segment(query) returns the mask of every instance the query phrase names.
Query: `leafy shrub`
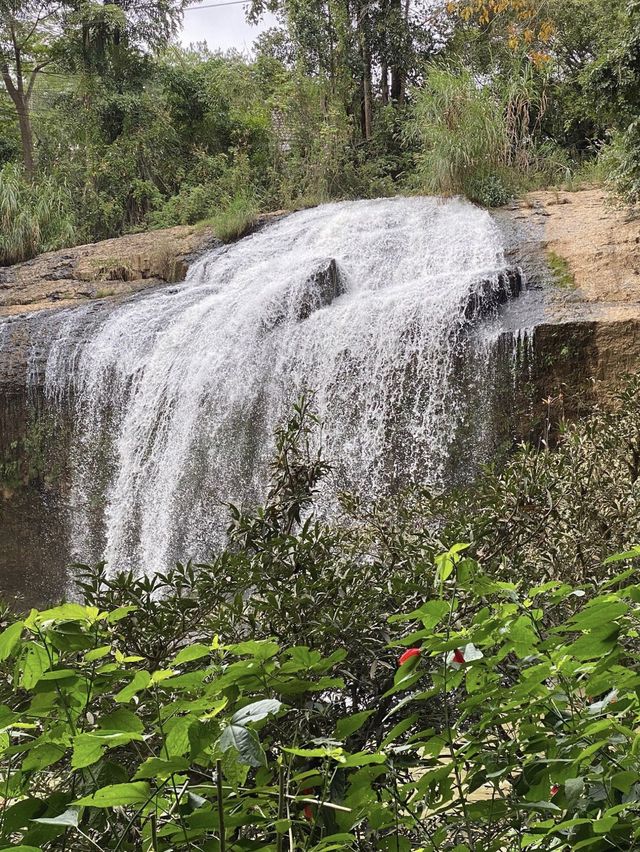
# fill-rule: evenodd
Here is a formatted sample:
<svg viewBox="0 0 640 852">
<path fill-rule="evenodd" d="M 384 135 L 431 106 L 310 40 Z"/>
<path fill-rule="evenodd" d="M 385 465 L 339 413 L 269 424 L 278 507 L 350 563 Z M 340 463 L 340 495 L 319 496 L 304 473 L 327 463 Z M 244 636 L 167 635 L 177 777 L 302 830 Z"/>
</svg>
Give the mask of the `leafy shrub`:
<svg viewBox="0 0 640 852">
<path fill-rule="evenodd" d="M 398 850 L 608 849 L 633 850 L 640 840 L 637 812 L 640 790 L 638 625 L 640 621 L 640 580 L 636 567 L 612 574 L 640 558 L 640 547 L 603 562 L 602 554 L 612 543 L 639 535 L 634 495 L 640 464 L 638 392 L 633 383 L 622 397 L 622 413 L 595 416 L 564 433 L 555 453 L 520 450 L 502 473 L 490 472 L 474 490 L 444 497 L 416 490 L 370 507 L 344 494 L 340 524 L 323 522 L 313 515 L 314 497 L 329 469 L 317 447 L 315 419 L 308 400 L 302 400 L 277 436 L 271 483 L 264 507 L 248 512 L 233 508 L 229 547 L 209 566 L 182 566 L 155 577 L 107 576 L 103 566 L 88 571 L 81 583 L 85 604 L 66 604 L 19 618 L 3 610 L 0 642 L 0 848 L 138 850 L 201 849 Z M 580 574 L 577 587 L 564 578 Z"/>
<path fill-rule="evenodd" d="M 503 177 L 496 173 L 490 173 L 485 175 L 479 174 L 470 179 L 467 185 L 466 192 L 470 200 L 481 204 L 488 207 L 498 207 L 504 205 L 509 201 L 513 194 L 509 187 L 508 183 Z"/>
<path fill-rule="evenodd" d="M 17 164 L 7 163 L 0 170 L 0 265 L 7 265 L 31 258 L 39 253 L 72 244 L 76 236 L 75 224 L 71 212 L 70 200 L 65 191 L 50 179 L 42 178 L 36 183 L 30 184 Z"/>
<path fill-rule="evenodd" d="M 640 121 L 634 121 L 625 132 L 614 133 L 608 145 L 603 148 L 600 159 L 604 172 L 606 184 L 613 194 L 626 204 L 632 207 L 637 207 L 640 203 Z"/>
<path fill-rule="evenodd" d="M 0 816 L 0 848 L 137 850 L 202 849 L 408 850 L 595 849 L 635 849 L 640 835 L 637 818 L 640 772 L 636 733 L 640 717 L 637 623 L 640 617 L 640 586 L 632 569 L 604 585 L 573 588 L 557 580 L 529 590 L 516 583 L 492 580 L 459 544 L 422 569 L 435 590 L 413 612 L 389 618 L 407 631 L 400 649 L 412 646 L 381 698 L 364 709 L 350 705 L 351 690 L 343 675 L 352 649 L 335 650 L 328 658 L 308 646 L 281 649 L 276 641 L 250 639 L 227 646 L 196 618 L 168 656 L 154 664 L 127 640 L 145 633 L 145 613 L 132 604 L 108 611 L 72 603 L 10 621 L 0 635 L 1 701 L 0 765 L 4 803 Z M 623 562 L 640 556 L 638 549 L 615 558 Z M 347 707 L 336 719 L 331 709 Z"/>
</svg>

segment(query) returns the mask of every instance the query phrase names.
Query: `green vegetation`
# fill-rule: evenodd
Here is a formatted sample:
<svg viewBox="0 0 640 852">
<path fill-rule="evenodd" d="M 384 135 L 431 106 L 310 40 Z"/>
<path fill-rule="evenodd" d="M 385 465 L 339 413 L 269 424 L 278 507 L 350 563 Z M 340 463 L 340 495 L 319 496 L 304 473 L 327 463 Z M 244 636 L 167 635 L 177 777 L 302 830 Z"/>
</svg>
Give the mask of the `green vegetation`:
<svg viewBox="0 0 640 852">
<path fill-rule="evenodd" d="M 48 178 L 43 178 L 37 185 L 28 183 L 23 179 L 20 168 L 14 164 L 7 163 L 0 170 L 0 265 L 15 263 L 31 257 L 38 252 L 56 249 L 74 242 L 77 234 L 70 209 L 69 198 L 64 189 Z"/>
<path fill-rule="evenodd" d="M 255 202 L 251 199 L 241 195 L 236 195 L 222 210 L 211 218 L 209 222 L 216 237 L 225 242 L 240 238 L 248 232 L 255 223 L 257 215 Z"/>
<path fill-rule="evenodd" d="M 0 90 L 0 217 L 0 263 L 10 263 L 48 248 L 149 228 L 211 220 L 224 240 L 243 234 L 257 213 L 305 206 L 332 199 L 379 196 L 401 192 L 462 193 L 481 204 L 497 205 L 532 186 L 579 185 L 586 179 L 602 181 L 626 203 L 637 203 L 640 166 L 637 119 L 640 66 L 640 4 L 635 0 L 455 0 L 429 5 L 429 15 L 400 2 L 292 4 L 254 0 L 248 14 L 258 20 L 268 8 L 278 14 L 279 25 L 259 37 L 254 58 L 215 54 L 200 46 L 182 50 L 173 40 L 183 12 L 183 0 L 120 0 L 112 5 L 75 0 L 1 0 L 0 5 L 0 61 L 4 90 Z"/>
<path fill-rule="evenodd" d="M 617 415 L 599 413 L 562 433 L 555 452 L 521 448 L 500 473 L 488 470 L 477 484 L 448 497 L 415 490 L 369 507 L 344 494 L 340 522 L 323 522 L 314 514 L 314 495 L 330 468 L 316 448 L 316 421 L 303 399 L 278 437 L 266 505 L 249 513 L 232 508 L 228 547 L 209 565 L 185 565 L 152 577 L 108 576 L 103 566 L 85 570 L 81 585 L 84 600 L 20 617 L 5 611 L 0 639 L 0 848 L 102 850 L 476 850 L 636 849 L 640 838 L 637 791 L 640 787 L 638 626 L 640 617 L 639 549 L 628 544 L 640 537 L 637 485 L 640 475 L 640 392 L 633 383 L 621 398 Z"/>
<path fill-rule="evenodd" d="M 557 286 L 564 289 L 575 289 L 575 278 L 566 259 L 551 250 L 547 253 L 547 261 L 553 277 L 553 283 Z"/>
<path fill-rule="evenodd" d="M 53 418 L 32 409 L 25 424 L 23 435 L 11 442 L 0 457 L 0 488 L 6 492 L 13 492 L 32 485 L 44 486 L 53 483 L 62 473 L 60 464 L 55 457 L 56 440 L 59 444 L 63 439 L 60 428 Z"/>
</svg>

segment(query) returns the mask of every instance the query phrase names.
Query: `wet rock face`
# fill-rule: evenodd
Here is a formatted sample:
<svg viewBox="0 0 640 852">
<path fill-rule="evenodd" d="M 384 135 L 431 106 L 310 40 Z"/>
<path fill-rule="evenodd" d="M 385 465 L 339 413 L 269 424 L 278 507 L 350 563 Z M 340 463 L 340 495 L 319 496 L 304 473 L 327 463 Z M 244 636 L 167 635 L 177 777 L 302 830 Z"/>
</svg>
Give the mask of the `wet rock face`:
<svg viewBox="0 0 640 852">
<path fill-rule="evenodd" d="M 295 307 L 296 320 L 301 321 L 308 318 L 315 311 L 330 304 L 339 296 L 343 294 L 345 290 L 341 274 L 335 259 L 331 259 L 320 265 L 316 272 L 311 275 Z"/>
<path fill-rule="evenodd" d="M 519 296 L 525 288 L 525 283 L 521 270 L 516 267 L 499 274 L 497 283 L 492 281 L 483 281 L 478 289 L 469 299 L 465 312 L 465 320 L 471 321 L 493 313 L 502 305 Z"/>
<path fill-rule="evenodd" d="M 67 584 L 66 564 L 70 548 L 67 512 L 69 439 L 70 424 L 60 412 L 52 412 L 37 391 L 29 391 L 23 386 L 21 391 L 0 391 L 0 594 L 20 609 L 38 605 L 64 597 Z"/>
</svg>

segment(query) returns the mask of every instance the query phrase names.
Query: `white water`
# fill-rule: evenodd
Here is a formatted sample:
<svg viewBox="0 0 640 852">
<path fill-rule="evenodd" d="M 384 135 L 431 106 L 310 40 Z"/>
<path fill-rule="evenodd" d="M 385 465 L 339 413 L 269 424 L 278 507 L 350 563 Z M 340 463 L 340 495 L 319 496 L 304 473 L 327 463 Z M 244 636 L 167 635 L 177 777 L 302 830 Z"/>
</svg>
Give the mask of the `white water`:
<svg viewBox="0 0 640 852">
<path fill-rule="evenodd" d="M 470 297 L 483 281 L 495 281 L 505 266 L 499 231 L 488 214 L 463 201 L 416 198 L 345 202 L 293 214 L 234 245 L 214 250 L 193 266 L 185 283 L 133 299 L 88 321 L 86 310 L 68 312 L 57 328 L 46 365 L 46 389 L 49 396 L 63 397 L 73 390 L 78 432 L 75 444 L 72 504 L 75 533 L 75 557 L 88 560 L 103 555 L 112 567 L 152 572 L 188 555 L 206 559 L 225 526 L 227 500 L 255 502 L 263 491 L 273 429 L 282 422 L 292 402 L 306 389 L 315 390 L 315 407 L 325 423 L 323 439 L 327 457 L 335 464 L 335 480 L 369 496 L 414 477 L 437 483 L 445 477 L 450 445 L 468 413 L 454 380 L 456 364 L 465 348 L 465 310 Z M 312 273 L 334 258 L 344 292 L 331 300 Z M 85 323 L 81 341 L 76 330 Z"/>
</svg>

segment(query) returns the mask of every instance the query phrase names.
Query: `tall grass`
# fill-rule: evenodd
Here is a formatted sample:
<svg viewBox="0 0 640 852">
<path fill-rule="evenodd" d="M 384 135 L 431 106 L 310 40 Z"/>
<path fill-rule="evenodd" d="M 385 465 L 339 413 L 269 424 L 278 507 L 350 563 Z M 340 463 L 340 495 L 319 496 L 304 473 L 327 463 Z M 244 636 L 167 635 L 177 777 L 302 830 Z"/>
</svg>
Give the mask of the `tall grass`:
<svg viewBox="0 0 640 852">
<path fill-rule="evenodd" d="M 238 193 L 224 203 L 216 213 L 206 221 L 211 227 L 216 237 L 224 242 L 229 242 L 244 236 L 252 227 L 255 223 L 258 211 L 255 200 L 250 194 Z"/>
<path fill-rule="evenodd" d="M 505 165 L 505 150 L 509 144 L 503 106 L 489 88 L 478 86 L 469 70 L 434 63 L 429 70 L 423 86 L 416 94 L 413 117 L 408 126 L 407 133 L 411 141 L 418 143 L 421 150 L 417 158 L 417 179 L 421 189 L 430 193 L 447 195 L 464 194 L 479 201 L 477 187 L 482 181 L 499 172 Z"/>
<path fill-rule="evenodd" d="M 68 195 L 49 178 L 44 178 L 35 183 L 28 182 L 19 166 L 8 162 L 0 171 L 0 265 L 8 265 L 32 258 L 39 253 L 72 244 L 77 240 L 77 232 Z"/>
<path fill-rule="evenodd" d="M 418 146 L 416 181 L 422 191 L 445 195 L 462 194 L 490 207 L 503 203 L 539 172 L 558 171 L 535 140 L 546 105 L 544 89 L 534 77 L 530 68 L 515 68 L 509 80 L 478 80 L 466 67 L 434 62 L 429 66 L 423 86 L 414 93 L 415 100 L 412 119 L 407 123 L 406 140 Z"/>
</svg>

